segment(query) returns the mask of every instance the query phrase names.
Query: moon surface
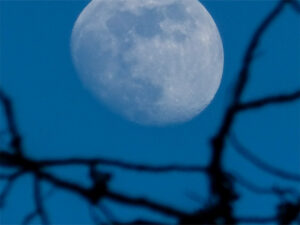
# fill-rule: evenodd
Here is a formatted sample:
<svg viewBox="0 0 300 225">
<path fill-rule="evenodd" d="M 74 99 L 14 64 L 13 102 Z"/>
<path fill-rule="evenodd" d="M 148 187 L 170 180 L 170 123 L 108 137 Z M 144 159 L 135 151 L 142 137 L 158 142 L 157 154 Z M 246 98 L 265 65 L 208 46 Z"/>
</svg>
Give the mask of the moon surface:
<svg viewBox="0 0 300 225">
<path fill-rule="evenodd" d="M 212 100 L 219 87 L 223 71 L 224 57 L 222 41 L 214 21 L 208 12 L 198 0 L 93 0 L 87 5 L 78 18 L 72 31 L 71 44 L 72 55 L 75 66 L 85 86 L 93 92 L 100 100 L 111 109 L 130 120 L 145 125 L 164 125 L 188 121 L 200 113 Z"/>
</svg>

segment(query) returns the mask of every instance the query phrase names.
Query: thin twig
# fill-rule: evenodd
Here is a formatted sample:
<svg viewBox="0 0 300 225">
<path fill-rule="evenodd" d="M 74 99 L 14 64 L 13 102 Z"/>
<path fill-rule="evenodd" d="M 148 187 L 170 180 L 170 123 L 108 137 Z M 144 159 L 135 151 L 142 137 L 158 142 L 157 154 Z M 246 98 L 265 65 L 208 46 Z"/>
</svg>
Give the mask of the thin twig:
<svg viewBox="0 0 300 225">
<path fill-rule="evenodd" d="M 7 181 L 6 185 L 5 185 L 3 190 L 0 195 L 0 208 L 4 206 L 5 202 L 5 198 L 7 198 L 9 193 L 11 190 L 15 181 L 25 172 L 21 170 L 22 171 L 18 171 L 6 178 L 7 180 Z"/>
<path fill-rule="evenodd" d="M 75 158 L 71 158 L 73 159 L 51 160 L 40 160 L 35 162 L 41 167 L 41 168 L 59 166 L 83 165 L 87 165 L 88 166 L 93 165 L 97 165 L 102 166 L 100 165 L 113 166 L 130 170 L 134 170 L 148 172 L 202 172 L 206 172 L 207 168 L 204 166 L 188 166 L 179 165 L 153 166 L 134 163 L 124 162 L 120 160 L 116 160 L 103 158 L 89 159 Z"/>
<path fill-rule="evenodd" d="M 35 175 L 34 184 L 34 196 L 37 212 L 40 217 L 43 224 L 46 225 L 50 224 L 46 210 L 44 208 L 44 204 L 41 192 L 41 186 L 39 178 L 36 176 Z"/>
<path fill-rule="evenodd" d="M 16 153 L 21 155 L 22 153 L 21 137 L 17 128 L 16 122 L 15 119 L 15 115 L 12 104 L 10 100 L 0 88 L 0 102 L 1 102 L 3 106 L 9 132 L 12 138 L 11 142 L 11 146 L 12 148 Z"/>
<path fill-rule="evenodd" d="M 289 94 L 284 94 L 273 96 L 267 97 L 260 99 L 251 101 L 244 103 L 239 104 L 238 109 L 240 111 L 250 110 L 253 109 L 258 109 L 262 107 L 270 105 L 286 103 L 290 103 L 296 100 L 299 100 L 300 98 L 300 90 L 298 90 L 293 93 Z"/>
<path fill-rule="evenodd" d="M 30 224 L 31 221 L 37 216 L 39 216 L 39 208 L 38 210 L 36 206 L 36 208 L 26 216 L 25 217 L 23 220 L 22 225 L 25 225 Z M 43 197 L 43 201 L 44 201 L 49 197 L 53 195 L 55 191 L 55 188 L 50 188 L 52 189 L 48 191 Z"/>
<path fill-rule="evenodd" d="M 238 153 L 250 162 L 259 168 L 275 176 L 293 181 L 300 182 L 300 175 L 289 172 L 284 171 L 280 169 L 276 168 L 265 162 L 260 159 L 252 153 L 238 141 L 237 137 L 233 134 L 230 137 L 230 141 L 232 145 L 236 151 Z"/>
<path fill-rule="evenodd" d="M 262 187 L 255 184 L 247 180 L 241 176 L 236 174 L 236 172 L 231 173 L 231 175 L 233 180 L 249 190 L 257 194 L 259 194 L 266 195 L 264 194 L 276 195 L 280 197 L 281 197 L 284 195 L 292 195 L 295 197 L 300 196 L 300 194 L 295 190 L 291 188 L 281 188 L 276 186 L 270 187 Z"/>
<path fill-rule="evenodd" d="M 78 194 L 85 198 L 89 202 L 93 204 L 97 203 L 102 198 L 107 198 L 117 202 L 134 206 L 138 206 L 142 207 L 171 216 L 179 218 L 187 215 L 187 213 L 182 212 L 169 206 L 161 204 L 142 198 L 127 197 L 127 196 L 107 190 L 106 192 L 99 191 L 101 192 L 95 192 L 94 188 L 86 188 L 71 182 L 66 181 L 58 178 L 48 173 L 40 171 L 33 171 L 39 178 L 45 180 L 55 186 Z"/>
</svg>

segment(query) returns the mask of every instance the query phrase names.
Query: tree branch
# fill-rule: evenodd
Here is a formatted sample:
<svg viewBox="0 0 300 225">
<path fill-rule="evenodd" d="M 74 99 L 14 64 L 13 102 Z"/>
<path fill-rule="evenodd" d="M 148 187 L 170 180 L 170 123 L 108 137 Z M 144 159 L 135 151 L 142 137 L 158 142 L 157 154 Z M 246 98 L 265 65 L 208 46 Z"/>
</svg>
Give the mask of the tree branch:
<svg viewBox="0 0 300 225">
<path fill-rule="evenodd" d="M 50 224 L 47 213 L 46 212 L 44 208 L 43 201 L 41 193 L 41 187 L 39 178 L 35 176 L 34 183 L 34 195 L 35 201 L 37 212 L 40 217 L 43 224 L 46 225 Z"/>
<path fill-rule="evenodd" d="M 70 158 L 72 159 L 52 160 L 44 160 L 36 161 L 38 165 L 42 168 L 55 166 L 59 166 L 82 165 L 88 166 L 95 165 L 102 165 L 118 167 L 124 169 L 140 171 L 147 172 L 202 172 L 206 172 L 207 168 L 204 166 L 188 166 L 178 165 L 156 166 L 149 166 L 141 164 L 132 163 L 124 162 L 119 160 L 115 160 L 103 158 L 90 159 L 74 158 Z"/>
<path fill-rule="evenodd" d="M 239 142 L 237 138 L 232 134 L 230 138 L 230 143 L 231 141 L 232 145 L 236 151 L 238 153 L 246 159 L 257 167 L 275 176 L 285 179 L 293 181 L 300 182 L 300 175 L 289 172 L 284 171 L 274 167 L 269 164 L 268 164 L 257 157 L 253 154 Z"/>
<path fill-rule="evenodd" d="M 245 53 L 242 67 L 239 73 L 238 79 L 236 84 L 233 98 L 226 112 L 220 128 L 212 139 L 212 149 L 213 151 L 211 160 L 209 166 L 209 177 L 210 187 L 212 194 L 212 198 L 217 200 L 213 203 L 212 208 L 222 208 L 212 221 L 208 221 L 208 223 L 216 223 L 215 219 L 221 219 L 228 224 L 232 224 L 237 222 L 233 215 L 233 204 L 238 197 L 232 182 L 229 178 L 228 174 L 223 169 L 223 157 L 226 139 L 229 134 L 239 110 L 238 106 L 239 106 L 241 99 L 243 93 L 250 75 L 250 68 L 252 64 L 256 50 L 260 43 L 263 36 L 267 30 L 283 10 L 286 4 L 291 1 L 285 0 L 280 0 L 276 7 L 273 9 L 256 30 Z"/>
<path fill-rule="evenodd" d="M 143 198 L 138 198 L 128 197 L 124 195 L 113 192 L 109 190 L 104 190 L 94 189 L 94 187 L 88 188 L 82 187 L 74 183 L 65 181 L 58 178 L 48 173 L 40 171 L 33 171 L 39 178 L 45 180 L 50 183 L 58 187 L 78 194 L 91 203 L 94 204 L 98 203 L 102 198 L 107 198 L 114 201 L 125 204 L 144 207 L 149 209 L 175 217 L 180 217 L 185 216 L 188 214 L 175 209 L 170 207 L 159 204 Z"/>
<path fill-rule="evenodd" d="M 12 104 L 10 100 L 0 88 L 0 102 L 1 102 L 3 106 L 9 132 L 11 136 L 11 142 L 10 144 L 12 148 L 16 153 L 21 155 L 22 153 L 21 137 L 18 131 L 17 126 L 15 120 L 15 115 Z"/>
<path fill-rule="evenodd" d="M 22 171 L 18 171 L 11 175 L 7 176 L 6 177 L 7 181 L 6 185 L 5 185 L 3 190 L 0 195 L 0 208 L 4 206 L 5 202 L 5 199 L 8 195 L 13 186 L 14 183 L 17 179 L 18 178 L 25 172 L 21 170 Z"/>
<path fill-rule="evenodd" d="M 22 224 L 25 225 L 30 224 L 31 221 L 37 216 L 39 216 L 39 210 L 37 206 L 36 207 L 36 208 L 26 216 L 25 217 L 23 220 Z M 45 194 L 46 195 L 42 197 L 44 198 L 40 200 L 44 201 L 54 193 L 55 189 L 54 188 L 52 189 Z M 36 177 L 35 179 L 37 179 Z"/>
<path fill-rule="evenodd" d="M 300 194 L 295 190 L 291 188 L 281 188 L 276 186 L 270 187 L 262 187 L 250 182 L 241 176 L 236 174 L 232 173 L 232 178 L 234 182 L 238 182 L 241 185 L 254 193 L 263 195 L 268 194 L 275 195 L 281 197 L 285 195 L 291 195 L 295 197 L 300 196 Z"/>
<path fill-rule="evenodd" d="M 267 97 L 260 99 L 239 104 L 238 109 L 238 111 L 242 111 L 256 109 L 267 106 L 273 104 L 279 104 L 292 102 L 300 99 L 300 90 L 298 90 L 293 93 L 289 94 L 282 94 L 280 95 Z"/>
</svg>

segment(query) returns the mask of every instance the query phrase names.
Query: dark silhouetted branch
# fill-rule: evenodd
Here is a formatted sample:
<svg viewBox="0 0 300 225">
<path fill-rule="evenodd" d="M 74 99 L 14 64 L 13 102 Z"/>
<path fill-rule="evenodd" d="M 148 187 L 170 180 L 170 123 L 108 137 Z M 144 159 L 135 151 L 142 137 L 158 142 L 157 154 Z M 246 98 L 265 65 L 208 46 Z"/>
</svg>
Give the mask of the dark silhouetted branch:
<svg viewBox="0 0 300 225">
<path fill-rule="evenodd" d="M 23 225 L 27 225 L 31 223 L 31 222 L 35 217 L 39 216 L 39 210 L 36 205 L 36 208 L 30 213 L 26 216 L 24 218 L 22 223 Z M 55 189 L 56 188 L 53 188 L 45 194 L 42 199 L 42 201 L 44 201 L 48 198 L 54 193 Z"/>
<path fill-rule="evenodd" d="M 208 166 L 185 166 L 181 165 L 153 166 L 138 164 L 103 158 L 89 159 L 76 158 L 66 159 L 36 160 L 26 157 L 22 148 L 20 133 L 17 129 L 15 115 L 10 99 L 0 89 L 0 101 L 3 105 L 8 132 L 11 137 L 10 148 L 0 151 L 0 167 L 19 169 L 19 171 L 11 175 L 1 174 L 0 179 L 7 182 L 0 196 L 0 202 L 4 203 L 4 199 L 8 194 L 17 178 L 26 172 L 34 175 L 34 197 L 37 209 L 24 218 L 23 224 L 29 224 L 36 216 L 40 217 L 43 224 L 49 224 L 49 219 L 45 210 L 41 190 L 41 182 L 46 181 L 54 186 L 80 196 L 95 208 L 104 198 L 125 205 L 145 208 L 178 219 L 179 223 L 190 224 L 224 224 L 247 223 L 289 223 L 295 220 L 300 211 L 300 203 L 283 202 L 279 205 L 277 214 L 273 217 L 238 217 L 234 214 L 233 205 L 239 196 L 236 191 L 235 186 L 237 182 L 250 190 L 259 194 L 275 194 L 279 196 L 288 194 L 299 195 L 296 191 L 277 187 L 263 188 L 253 184 L 245 179 L 226 172 L 223 163 L 226 140 L 230 134 L 237 115 L 243 111 L 256 109 L 273 104 L 286 103 L 299 99 L 300 90 L 293 93 L 268 97 L 244 103 L 241 102 L 242 96 L 250 76 L 251 66 L 257 49 L 263 36 L 270 26 L 281 13 L 286 5 L 291 5 L 293 9 L 300 12 L 299 2 L 292 0 L 280 0 L 276 6 L 262 22 L 256 30 L 246 51 L 234 90 L 234 95 L 225 114 L 220 128 L 212 139 L 212 157 Z M 112 175 L 97 170 L 97 166 L 111 166 L 123 169 L 154 173 L 171 172 L 190 172 L 205 173 L 209 178 L 211 193 L 208 203 L 204 205 L 203 209 L 198 210 L 194 213 L 186 213 L 167 205 L 162 204 L 143 198 L 132 197 L 110 190 L 108 184 Z M 84 166 L 89 168 L 92 185 L 88 188 L 45 172 L 49 167 L 72 166 Z M 236 150 L 256 166 L 272 174 L 285 179 L 296 181 L 300 181 L 300 175 L 286 172 L 269 165 L 252 154 L 237 141 L 231 139 Z M 110 212 L 102 208 L 104 213 L 113 224 L 122 224 L 110 215 Z M 140 219 L 127 224 L 152 224 L 155 222 Z M 104 223 L 96 215 L 91 215 L 94 220 L 95 224 Z M 6 151 L 12 149 L 13 153 Z"/>
<path fill-rule="evenodd" d="M 5 202 L 5 199 L 8 195 L 13 186 L 14 183 L 17 179 L 18 178 L 25 172 L 23 171 L 18 171 L 13 174 L 7 177 L 6 178 L 6 183 L 7 181 L 6 185 L 5 185 L 3 190 L 0 195 L 0 208 L 4 206 Z"/>
<path fill-rule="evenodd" d="M 109 190 L 95 190 L 94 187 L 88 188 L 82 187 L 74 183 L 62 180 L 48 173 L 39 171 L 34 171 L 39 178 L 45 180 L 50 183 L 56 186 L 69 191 L 74 192 L 80 195 L 91 203 L 94 204 L 98 203 L 102 198 L 107 198 L 114 201 L 125 204 L 144 207 L 158 212 L 166 214 L 170 216 L 179 217 L 185 216 L 188 214 L 175 209 L 170 207 L 159 204 L 143 198 L 138 198 L 128 197 L 124 195 L 113 192 Z"/>
<path fill-rule="evenodd" d="M 248 80 L 250 75 L 250 68 L 253 62 L 255 56 L 255 52 L 260 43 L 263 36 L 270 26 L 281 13 L 289 1 L 285 0 L 281 0 L 263 21 L 254 33 L 254 34 L 246 51 L 241 69 L 239 73 L 237 82 L 235 88 L 233 98 L 226 112 L 220 128 L 212 139 L 212 151 L 213 149 L 211 160 L 209 166 L 209 178 L 212 197 L 210 197 L 218 200 L 213 203 L 212 208 L 222 208 L 212 220 L 206 223 L 216 223 L 216 220 L 221 220 L 226 224 L 233 224 L 237 222 L 234 217 L 233 212 L 233 203 L 237 200 L 238 196 L 233 185 L 234 185 L 227 174 L 224 170 L 222 160 L 224 159 L 223 155 L 225 147 L 225 142 L 235 121 L 236 116 L 238 115 L 240 102 Z"/>
<path fill-rule="evenodd" d="M 274 22 L 277 16 L 281 13 L 284 8 L 290 1 L 284 0 L 280 0 L 276 7 L 275 7 L 256 30 L 253 36 L 245 54 L 242 67 L 239 73 L 238 79 L 235 88 L 234 96 L 230 105 L 226 113 L 222 123 L 221 127 L 215 136 L 212 141 L 214 150 L 211 165 L 215 167 L 220 167 L 223 149 L 224 149 L 224 144 L 225 140 L 228 135 L 233 124 L 234 120 L 237 115 L 239 110 L 240 100 L 250 75 L 250 67 L 254 59 L 255 52 L 263 36 L 272 23 Z"/>
<path fill-rule="evenodd" d="M 18 154 L 22 154 L 21 137 L 18 131 L 15 119 L 15 115 L 12 104 L 10 100 L 0 88 L 0 102 L 1 102 L 3 106 L 6 119 L 8 128 L 7 128 L 11 136 L 11 146 L 14 151 Z"/>
<path fill-rule="evenodd" d="M 297 91 L 291 94 L 283 94 L 275 96 L 268 97 L 257 100 L 252 101 L 244 103 L 239 104 L 238 109 L 240 111 L 255 109 L 257 109 L 265 106 L 277 104 L 288 103 L 295 101 L 300 99 L 300 90 Z"/>
<path fill-rule="evenodd" d="M 35 177 L 34 182 L 34 196 L 37 212 L 37 213 L 40 217 L 43 224 L 46 225 L 50 224 L 46 210 L 44 208 L 42 196 L 41 191 L 40 179 L 39 181 L 38 177 Z"/>
<path fill-rule="evenodd" d="M 176 165 L 158 166 L 154 166 L 132 163 L 124 162 L 120 160 L 112 160 L 103 158 L 89 159 L 71 158 L 73 159 L 51 160 L 43 160 L 37 161 L 37 164 L 41 167 L 62 166 L 77 165 L 97 165 L 101 166 L 102 165 L 118 167 L 124 169 L 140 171 L 149 172 L 202 172 L 206 172 L 207 168 L 204 166 L 188 166 Z"/>
<path fill-rule="evenodd" d="M 250 162 L 259 168 L 273 175 L 284 179 L 288 179 L 288 180 L 300 182 L 300 175 L 291 173 L 292 172 L 286 172 L 277 168 L 276 168 L 265 162 L 260 159 L 252 153 L 240 143 L 233 133 L 230 138 L 230 143 L 231 141 L 232 145 L 236 151 L 238 153 Z"/>
<path fill-rule="evenodd" d="M 267 194 L 276 195 L 280 197 L 284 196 L 285 195 L 291 195 L 295 197 L 300 196 L 300 192 L 299 194 L 295 189 L 291 188 L 282 188 L 275 186 L 267 188 L 268 187 L 263 187 L 259 186 L 256 184 L 252 183 L 241 176 L 236 174 L 237 173 L 231 173 L 232 177 L 233 180 L 252 192 L 263 195 Z"/>
<path fill-rule="evenodd" d="M 127 196 L 112 192 L 108 192 L 105 196 L 114 201 L 121 203 L 128 204 L 136 206 L 140 206 L 145 207 L 152 210 L 171 216 L 179 218 L 182 217 L 187 216 L 188 214 L 175 209 L 168 206 L 166 206 L 152 202 L 143 198 L 137 198 L 127 197 Z"/>
</svg>

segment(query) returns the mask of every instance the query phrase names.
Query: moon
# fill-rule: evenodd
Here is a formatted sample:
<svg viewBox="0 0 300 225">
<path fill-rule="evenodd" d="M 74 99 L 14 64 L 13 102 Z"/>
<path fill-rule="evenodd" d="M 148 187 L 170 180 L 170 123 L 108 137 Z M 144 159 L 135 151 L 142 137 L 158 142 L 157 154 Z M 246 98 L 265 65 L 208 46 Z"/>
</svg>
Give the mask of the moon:
<svg viewBox="0 0 300 225">
<path fill-rule="evenodd" d="M 217 27 L 213 19 L 201 3 L 197 0 L 92 0 L 84 9 L 77 19 L 73 28 L 71 39 L 71 47 L 73 62 L 84 85 L 96 95 L 98 99 L 113 111 L 134 122 L 145 125 L 165 125 L 184 122 L 192 119 L 207 107 L 214 97 L 219 87 L 223 73 L 224 55 L 222 41 Z"/>
</svg>

